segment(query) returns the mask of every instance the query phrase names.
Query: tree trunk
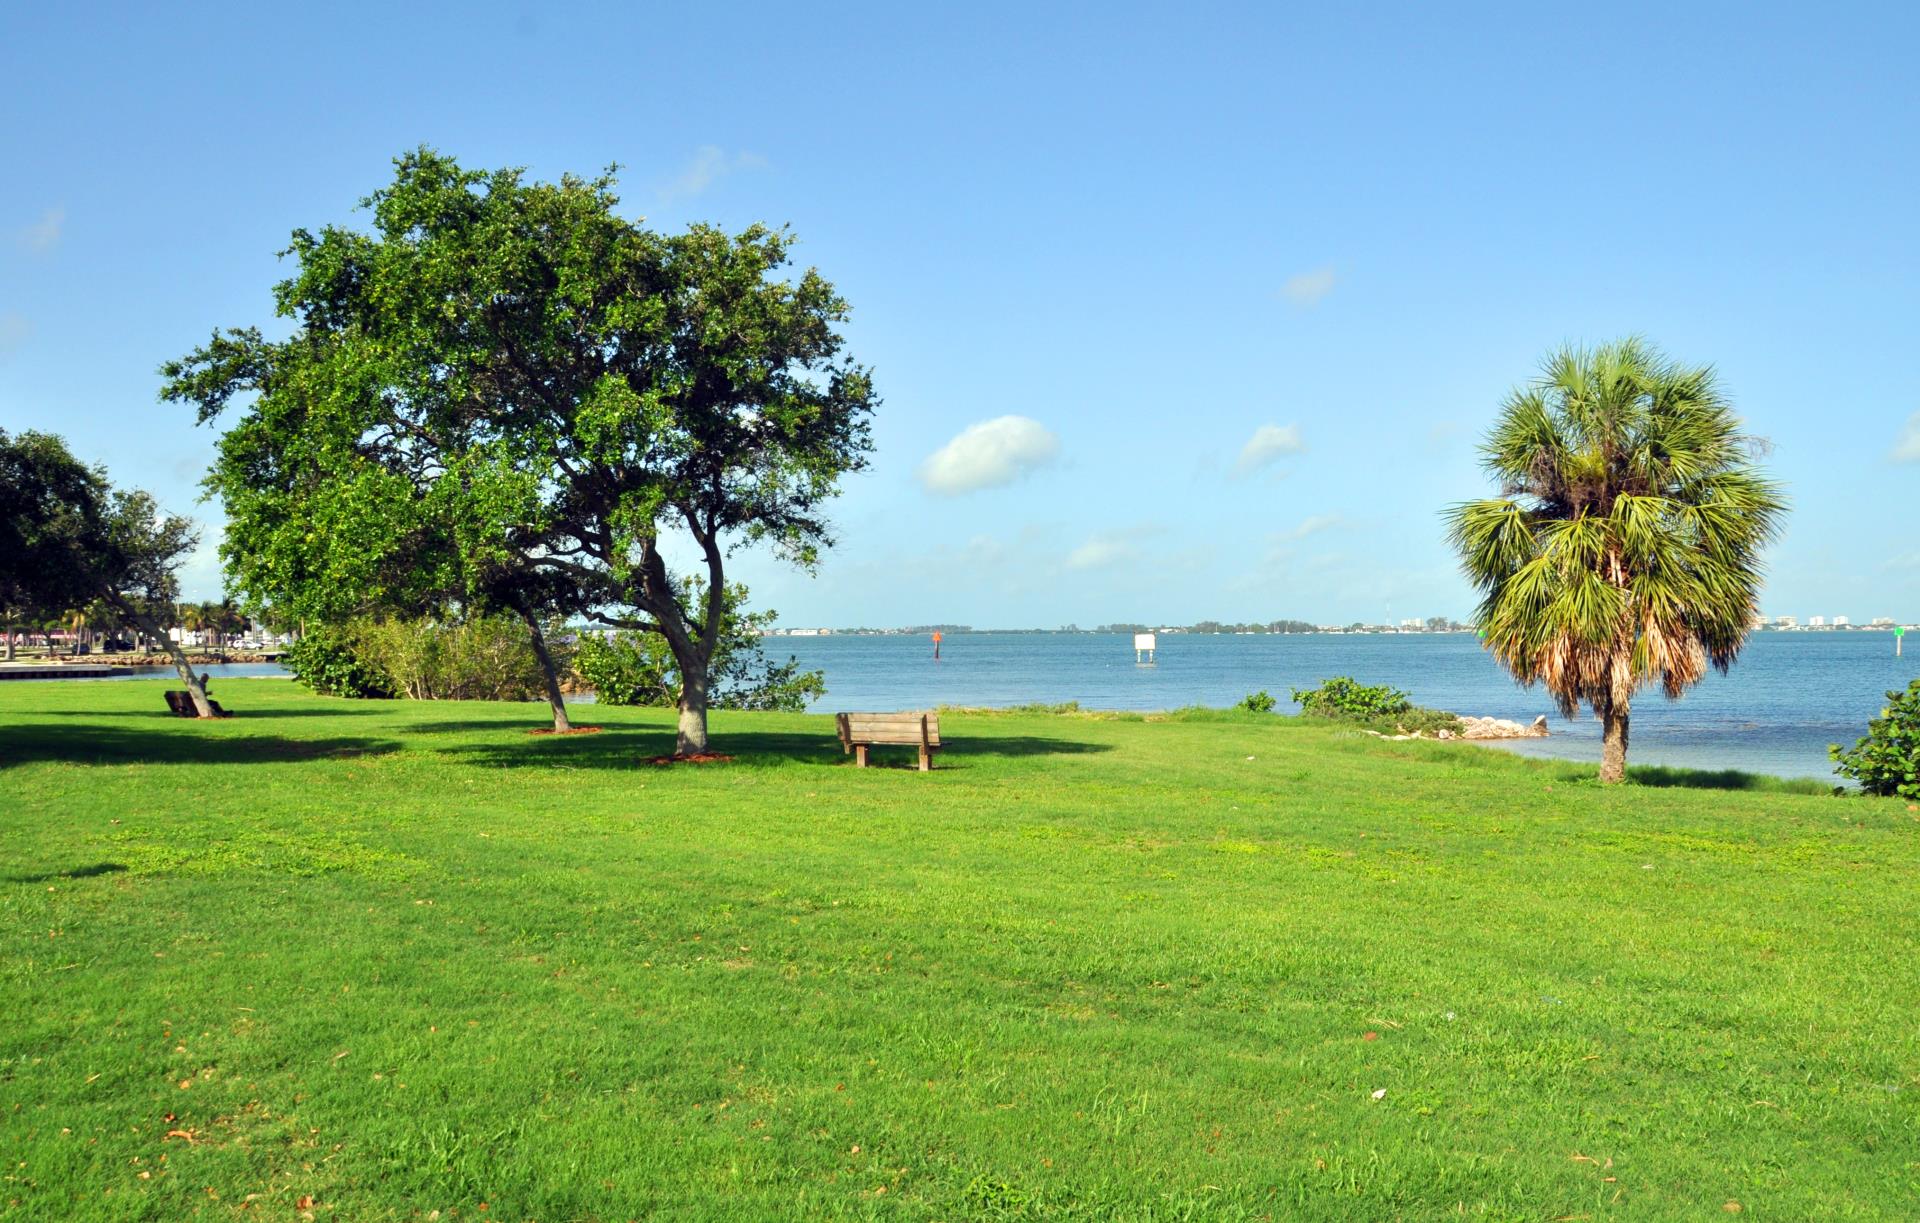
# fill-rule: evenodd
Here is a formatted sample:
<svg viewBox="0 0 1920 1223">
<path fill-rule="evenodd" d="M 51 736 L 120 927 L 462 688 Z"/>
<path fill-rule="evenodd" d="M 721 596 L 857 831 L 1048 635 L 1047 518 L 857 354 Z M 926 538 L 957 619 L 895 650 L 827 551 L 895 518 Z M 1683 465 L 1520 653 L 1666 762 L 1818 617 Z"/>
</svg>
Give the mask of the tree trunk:
<svg viewBox="0 0 1920 1223">
<path fill-rule="evenodd" d="M 553 728 L 556 733 L 568 732 L 571 727 L 557 670 L 538 618 L 529 611 L 522 609 L 521 614 L 528 626 L 532 645 L 543 674 L 553 721 Z"/>
<path fill-rule="evenodd" d="M 206 690 L 206 677 L 204 673 L 196 674 L 182 647 L 172 642 L 171 652 L 176 668 L 187 688 L 198 716 L 203 719 L 215 717 Z"/>
<path fill-rule="evenodd" d="M 5 653 L 5 662 L 13 662 L 16 656 L 15 633 L 10 626 L 6 632 Z"/>
<path fill-rule="evenodd" d="M 679 713 L 675 755 L 686 756 L 704 753 L 708 750 L 708 731 L 707 722 L 709 677 L 705 660 L 699 660 L 697 666 L 689 666 L 689 659 L 677 659 L 681 674 L 681 693 L 678 705 Z"/>
<path fill-rule="evenodd" d="M 205 674 L 195 674 L 182 643 L 161 633 L 155 623 L 145 616 L 129 614 L 129 618 L 150 636 L 166 642 L 177 670 L 190 695 L 198 717 L 206 720 L 215 716 L 207 695 Z"/>
<path fill-rule="evenodd" d="M 1611 703 L 1601 711 L 1604 725 L 1603 748 L 1599 779 L 1603 783 L 1619 783 L 1625 781 L 1629 731 L 1629 707 L 1626 701 Z"/>
</svg>

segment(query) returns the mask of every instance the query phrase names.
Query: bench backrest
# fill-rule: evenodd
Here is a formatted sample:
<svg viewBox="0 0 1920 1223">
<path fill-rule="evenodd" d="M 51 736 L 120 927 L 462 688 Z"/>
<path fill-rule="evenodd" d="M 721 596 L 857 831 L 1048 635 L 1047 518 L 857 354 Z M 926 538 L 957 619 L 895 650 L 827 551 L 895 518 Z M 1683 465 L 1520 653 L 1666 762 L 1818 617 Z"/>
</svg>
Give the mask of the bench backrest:
<svg viewBox="0 0 1920 1223">
<path fill-rule="evenodd" d="M 836 715 L 838 731 L 843 743 L 894 744 L 919 745 L 924 741 L 929 748 L 941 746 L 937 712 L 924 712 L 874 713 L 843 713 Z"/>
</svg>

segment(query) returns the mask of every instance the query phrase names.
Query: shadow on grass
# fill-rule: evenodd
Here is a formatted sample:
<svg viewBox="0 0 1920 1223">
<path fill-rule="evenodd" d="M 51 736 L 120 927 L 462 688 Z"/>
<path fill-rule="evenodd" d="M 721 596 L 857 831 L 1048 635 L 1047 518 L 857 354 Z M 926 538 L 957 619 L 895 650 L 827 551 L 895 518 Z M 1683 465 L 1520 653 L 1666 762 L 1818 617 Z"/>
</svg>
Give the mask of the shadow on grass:
<svg viewBox="0 0 1920 1223">
<path fill-rule="evenodd" d="M 216 701 L 221 701 L 231 718 L 249 720 L 320 717 L 333 718 L 344 716 L 375 714 L 391 710 L 396 702 L 380 702 L 372 708 L 351 706 L 314 708 L 306 707 L 276 708 L 228 707 L 218 692 L 208 694 Z M 158 719 L 168 721 L 184 721 L 168 709 L 163 707 L 158 709 L 122 710 L 57 710 L 35 711 L 32 716 L 66 718 Z M 384 710 L 377 705 L 385 705 L 388 709 Z"/>
<path fill-rule="evenodd" d="M 545 705 L 540 705 L 536 713 L 524 718 L 506 717 L 495 719 L 477 719 L 403 723 L 395 729 L 411 734 L 462 734 L 491 731 L 519 731 L 552 729 L 552 718 Z M 572 715 L 572 724 L 577 727 L 600 725 L 592 719 Z"/>
<path fill-rule="evenodd" d="M 387 754 L 401 749 L 397 742 L 360 738 L 290 739 L 268 735 L 223 733 L 217 729 L 232 725 L 231 721 L 202 722 L 168 717 L 175 729 L 131 730 L 119 725 L 83 724 L 14 726 L 0 742 L 0 770 L 38 761 L 110 766 L 133 763 L 214 765 L 278 763 Z"/>
<path fill-rule="evenodd" d="M 335 719 L 348 716 L 364 716 L 391 713 L 401 702 L 386 700 L 377 700 L 325 705 L 321 707 L 251 707 L 244 705 L 237 709 L 224 705 L 231 717 L 264 720 L 287 718 L 324 718 Z M 218 693 L 210 694 L 216 701 L 222 699 Z"/>
<path fill-rule="evenodd" d="M 116 862 L 103 862 L 62 871 L 51 871 L 33 874 L 0 876 L 0 881 L 21 884 L 36 884 L 59 880 L 76 880 L 123 872 L 129 869 L 125 864 Z"/>
<path fill-rule="evenodd" d="M 1732 770 L 1698 770 L 1661 766 L 1633 766 L 1628 769 L 1628 781 L 1632 784 L 1662 788 L 1683 788 L 1816 795 L 1829 795 L 1834 788 L 1832 784 L 1809 778 L 1789 779 Z"/>
<path fill-rule="evenodd" d="M 580 768 L 624 769 L 657 767 L 647 761 L 673 752 L 675 731 L 671 728 L 607 727 L 599 734 L 575 737 L 528 737 L 522 742 L 468 744 L 437 749 L 446 756 L 489 767 Z M 726 732 L 713 735 L 712 750 L 734 756 L 739 764 L 787 763 L 814 766 L 855 766 L 832 734 L 788 732 Z M 953 739 L 933 757 L 935 770 L 965 769 L 977 759 L 1104 753 L 1114 749 L 1106 744 L 1027 736 L 969 736 Z M 916 768 L 917 755 L 913 746 L 882 747 L 872 749 L 872 766 Z M 488 728 L 512 727 L 511 723 L 485 723 Z"/>
</svg>

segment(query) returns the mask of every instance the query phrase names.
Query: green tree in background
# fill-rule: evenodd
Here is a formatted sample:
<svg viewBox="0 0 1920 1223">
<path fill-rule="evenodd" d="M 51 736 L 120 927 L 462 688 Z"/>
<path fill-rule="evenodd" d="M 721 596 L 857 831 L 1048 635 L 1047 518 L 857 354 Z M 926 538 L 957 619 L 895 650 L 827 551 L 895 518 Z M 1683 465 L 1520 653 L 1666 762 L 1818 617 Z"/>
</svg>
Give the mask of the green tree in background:
<svg viewBox="0 0 1920 1223">
<path fill-rule="evenodd" d="M 295 323 L 291 338 L 270 342 L 257 330 L 228 331 L 166 368 L 166 398 L 193 403 L 206 423 L 247 395 L 209 481 L 230 518 L 223 557 L 239 590 L 283 614 L 426 608 L 450 600 L 520 615 L 545 661 L 540 623 L 557 614 L 660 635 L 680 677 L 678 752 L 704 751 L 712 664 L 725 631 L 725 559 L 738 545 L 764 544 L 789 561 L 810 568 L 831 538 L 823 510 L 843 474 L 864 467 L 874 397 L 868 372 L 842 355 L 846 303 L 815 271 L 780 280 L 792 237 L 757 225 L 733 235 L 705 225 L 663 237 L 619 215 L 611 176 L 532 184 L 518 171 L 475 172 L 425 148 L 398 159 L 395 181 L 369 198 L 372 232 L 333 227 L 293 234 L 294 275 L 277 287 L 278 312 Z M 695 558 L 708 597 L 690 607 L 665 559 L 676 540 Z M 548 664 L 556 727 L 565 725 L 556 665 Z"/>
<path fill-rule="evenodd" d="M 1511 392 L 1481 450 L 1485 468 L 1499 485 L 1500 497 L 1455 505 L 1447 514 L 1451 540 L 1483 598 L 1476 617 L 1486 645 L 1522 684 L 1543 683 L 1569 718 L 1584 703 L 1605 723 L 1601 781 L 1624 780 L 1631 696 L 1654 680 L 1674 699 L 1713 667 L 1726 672 L 1747 640 L 1762 578 L 1761 552 L 1779 528 L 1786 506 L 1782 490 L 1755 465 L 1765 443 L 1745 435 L 1711 368 L 1680 365 L 1637 338 L 1589 349 L 1567 348 L 1549 357 L 1538 379 Z"/>
<path fill-rule="evenodd" d="M 96 509 L 101 488 L 98 475 L 74 459 L 57 436 L 28 432 L 11 437 L 0 429 L 0 609 L 4 609 L 8 628 L 7 658 L 13 658 L 13 629 L 17 625 L 47 632 L 71 610 L 95 597 L 84 573 L 70 562 L 71 545 L 93 528 L 84 515 Z"/>
<path fill-rule="evenodd" d="M 12 439 L 0 432 L 0 561 L 8 580 L 23 589 L 26 602 L 67 609 L 76 633 L 101 617 L 89 607 L 97 600 L 110 616 L 169 646 L 178 671 L 201 717 L 213 717 L 204 675 L 194 673 L 181 645 L 163 630 L 178 594 L 177 569 L 199 541 L 190 519 L 164 513 L 150 493 L 112 488 L 103 469 L 82 465 L 56 436 L 29 432 Z"/>
</svg>

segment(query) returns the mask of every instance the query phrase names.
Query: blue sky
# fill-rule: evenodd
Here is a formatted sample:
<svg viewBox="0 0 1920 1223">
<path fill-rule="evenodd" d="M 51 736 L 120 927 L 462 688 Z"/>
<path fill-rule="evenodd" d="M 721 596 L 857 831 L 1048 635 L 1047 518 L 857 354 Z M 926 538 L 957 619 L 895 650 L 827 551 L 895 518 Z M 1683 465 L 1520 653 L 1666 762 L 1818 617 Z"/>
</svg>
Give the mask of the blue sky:
<svg viewBox="0 0 1920 1223">
<path fill-rule="evenodd" d="M 851 480 L 837 509 L 840 542 L 813 578 L 743 557 L 737 570 L 788 624 L 970 623 L 984 627 L 1294 617 L 1325 621 L 1469 613 L 1473 601 L 1444 546 L 1438 511 L 1485 488 L 1471 449 L 1503 394 L 1557 344 L 1641 332 L 1681 358 L 1715 363 L 1795 501 L 1764 603 L 1770 613 L 1920 616 L 1920 375 L 1915 372 L 1920 106 L 1910 62 L 1920 23 L 1909 5 L 1412 6 L 1288 14 L 1276 6 L 492 5 L 80 9 L 43 3 L 9 9 L 0 60 L 0 427 L 59 430 L 81 453 L 218 527 L 219 507 L 195 501 L 214 437 L 156 398 L 156 366 L 223 326 L 265 322 L 288 231 L 346 221 L 403 149 L 427 142 L 475 166 L 524 165 L 541 178 L 620 163 L 626 210 L 655 224 L 785 222 L 856 308 L 848 337 L 883 393 L 872 471 Z M 186 575 L 190 595 L 217 595 L 218 568 L 203 554 Z"/>
</svg>

